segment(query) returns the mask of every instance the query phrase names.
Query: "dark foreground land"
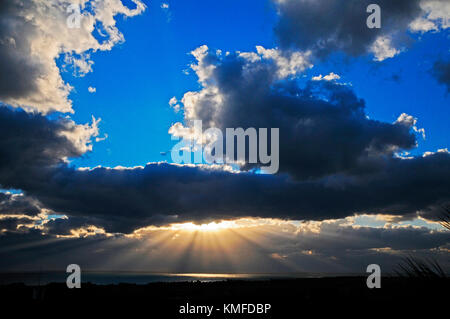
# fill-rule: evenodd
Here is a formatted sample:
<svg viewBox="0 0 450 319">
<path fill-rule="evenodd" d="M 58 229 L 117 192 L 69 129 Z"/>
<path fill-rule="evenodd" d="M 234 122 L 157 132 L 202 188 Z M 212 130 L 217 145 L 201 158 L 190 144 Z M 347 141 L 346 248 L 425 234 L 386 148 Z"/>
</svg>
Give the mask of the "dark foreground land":
<svg viewBox="0 0 450 319">
<path fill-rule="evenodd" d="M 447 316 L 450 302 L 449 287 L 449 279 L 382 278 L 380 289 L 369 289 L 366 285 L 366 277 L 339 277 L 334 278 L 250 281 L 233 280 L 218 282 L 153 283 L 145 285 L 126 284 L 108 285 L 98 285 L 83 283 L 80 289 L 68 289 L 65 284 L 58 283 L 37 287 L 14 284 L 0 286 L 0 305 L 3 314 L 7 308 L 14 308 L 15 317 L 20 317 L 21 312 L 40 316 L 65 318 L 68 314 L 91 318 L 95 313 L 103 318 L 108 316 L 128 318 L 199 318 L 304 318 L 341 315 L 364 318 L 369 316 L 378 315 L 391 317 L 394 313 L 404 315 L 414 313 L 419 314 L 421 309 L 426 311 L 422 316 L 430 319 L 434 313 Z M 235 310 L 238 304 L 271 304 L 271 309 L 266 313 L 231 313 L 224 311 L 224 306 L 231 303 L 235 305 Z M 214 310 L 209 317 L 206 313 L 188 314 L 180 314 L 181 306 L 186 306 L 187 302 L 191 306 L 214 306 Z"/>
</svg>

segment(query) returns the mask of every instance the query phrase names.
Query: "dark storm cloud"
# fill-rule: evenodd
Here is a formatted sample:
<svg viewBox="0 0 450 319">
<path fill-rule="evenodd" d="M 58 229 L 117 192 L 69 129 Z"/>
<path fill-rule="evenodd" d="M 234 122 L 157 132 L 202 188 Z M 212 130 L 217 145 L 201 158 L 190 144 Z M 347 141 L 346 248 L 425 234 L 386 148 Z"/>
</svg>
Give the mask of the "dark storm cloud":
<svg viewBox="0 0 450 319">
<path fill-rule="evenodd" d="M 38 201 L 29 197 L 17 194 L 3 193 L 0 192 L 0 215 L 20 215 L 35 216 L 41 212 Z"/>
<path fill-rule="evenodd" d="M 317 56 L 325 56 L 335 51 L 343 51 L 351 55 L 358 55 L 367 53 L 378 36 L 394 36 L 394 45 L 405 41 L 404 34 L 411 22 L 422 14 L 422 10 L 420 6 L 420 0 L 381 0 L 376 2 L 381 8 L 381 28 L 369 29 L 366 24 L 366 20 L 370 13 L 366 13 L 367 6 L 375 2 L 368 0 L 286 0 L 275 1 L 280 16 L 275 31 L 283 48 L 294 47 L 304 50 L 312 50 Z"/>
<path fill-rule="evenodd" d="M 274 217 L 296 219 L 322 219 L 346 217 L 358 211 L 397 214 L 402 215 L 413 214 L 418 210 L 426 210 L 431 205 L 443 204 L 449 200 L 450 180 L 450 154 L 437 154 L 432 156 L 410 160 L 394 160 L 381 172 L 372 176 L 354 180 L 336 177 L 317 181 L 297 182 L 283 176 L 264 176 L 252 174 L 233 174 L 196 168 L 178 167 L 165 164 L 149 165 L 143 169 L 122 171 L 102 169 L 82 172 L 75 171 L 63 172 L 54 177 L 53 182 L 46 187 L 30 191 L 51 208 L 60 211 L 65 211 L 72 215 L 91 216 L 103 219 L 103 227 L 114 231 L 127 231 L 148 224 L 193 220 L 202 221 L 223 218 L 230 218 L 246 216 L 259 217 Z M 167 220 L 162 216 L 178 215 L 177 219 Z"/>
<path fill-rule="evenodd" d="M 312 250 L 318 253 L 323 253 L 330 254 L 338 252 L 344 253 L 346 250 L 361 251 L 372 249 L 388 248 L 399 251 L 412 250 L 416 249 L 420 250 L 437 248 L 450 243 L 450 232 L 431 230 L 425 227 L 404 226 L 402 227 L 360 227 L 342 225 L 338 222 L 327 223 L 320 224 L 320 233 L 316 233 L 306 230 L 299 233 L 296 238 L 297 243 L 296 247 L 300 250 Z"/>
<path fill-rule="evenodd" d="M 70 217 L 76 216 L 89 219 L 85 224 L 93 224 L 112 232 L 130 232 L 137 228 L 153 224 L 163 224 L 171 222 L 198 221 L 209 221 L 217 219 L 242 217 L 246 216 L 317 220 L 346 217 L 356 212 L 385 213 L 414 216 L 416 210 L 426 210 L 449 200 L 450 154 L 440 153 L 413 160 L 395 160 L 381 173 L 362 179 L 330 178 L 318 181 L 297 182 L 285 176 L 256 175 L 249 173 L 236 174 L 195 167 L 184 167 L 165 164 L 151 164 L 143 168 L 123 170 L 99 168 L 89 171 L 77 171 L 67 167 L 58 169 L 48 182 L 36 188 L 30 187 L 27 192 L 36 197 L 47 207 L 56 211 L 65 213 Z"/>
<path fill-rule="evenodd" d="M 104 241 L 104 236 L 96 236 L 84 238 L 58 239 L 51 235 L 43 235 L 41 230 L 37 229 L 30 229 L 25 232 L 10 232 L 0 235 L 0 267 L 3 271 L 7 270 L 12 271 L 46 269 L 60 269 L 64 271 L 69 263 L 79 263 L 85 266 L 89 260 L 100 263 L 101 259 L 94 258 L 93 251 L 89 249 L 98 242 Z M 83 259 L 85 263 L 80 262 Z"/>
<path fill-rule="evenodd" d="M 64 134 L 74 133 L 76 126 L 72 121 L 66 119 L 52 120 L 38 114 L 31 114 L 21 111 L 16 111 L 6 107 L 0 107 L 0 185 L 4 188 L 26 188 L 27 184 L 40 183 L 46 183 L 51 170 L 56 166 L 63 163 L 65 158 L 80 157 L 85 151 L 76 146 L 73 141 L 69 140 Z"/>
<path fill-rule="evenodd" d="M 450 60 L 446 61 L 440 60 L 434 63 L 432 71 L 433 75 L 435 76 L 439 83 L 440 83 L 446 86 L 448 92 L 450 92 Z"/>
<path fill-rule="evenodd" d="M 368 264 L 374 263 L 379 264 L 384 271 L 391 271 L 395 269 L 403 257 L 412 254 L 418 258 L 437 259 L 445 270 L 450 267 L 446 250 L 450 242 L 450 233 L 445 231 L 438 231 L 423 227 L 406 226 L 402 227 L 383 227 L 377 228 L 346 225 L 341 221 L 320 223 L 319 228 L 304 226 L 289 231 L 296 231 L 296 235 L 292 239 L 281 236 L 273 240 L 269 249 L 288 262 L 297 263 L 303 267 L 316 271 L 346 271 L 353 270 L 359 272 L 364 272 Z"/>
<path fill-rule="evenodd" d="M 21 229 L 20 229 L 22 225 L 28 225 L 33 224 L 33 221 L 27 218 L 21 218 L 8 217 L 4 218 L 0 218 L 0 230 L 4 231 L 6 230 L 15 232 L 16 231 L 21 231 Z"/>
<path fill-rule="evenodd" d="M 0 78 L 0 100 L 25 97 L 37 90 L 36 79 L 43 74 L 35 60 L 30 59 L 31 53 L 31 49 L 28 42 L 28 35 L 32 35 L 34 30 L 33 22 L 20 17 L 18 13 L 24 4 L 19 1 L 11 1 L 1 1 L 0 6 L 0 74 L 3 74 Z"/>
<path fill-rule="evenodd" d="M 303 89 L 296 80 L 278 80 L 276 65 L 264 61 L 250 62 L 234 54 L 222 59 L 212 54 L 198 61 L 203 71 L 215 67 L 207 79 L 207 83 L 202 90 L 195 92 L 195 99 L 185 99 L 185 122 L 202 119 L 205 130 L 210 125 L 218 128 L 225 132 L 227 128 L 279 128 L 280 172 L 285 172 L 298 179 L 316 178 L 334 174 L 365 174 L 377 169 L 385 160 L 399 150 L 407 150 L 416 147 L 416 138 L 412 131 L 415 121 L 413 117 L 404 115 L 395 123 L 387 123 L 369 119 L 365 111 L 365 101 L 356 96 L 351 87 L 331 81 L 309 81 Z M 247 164 L 244 168 L 249 169 L 256 165 Z"/>
</svg>

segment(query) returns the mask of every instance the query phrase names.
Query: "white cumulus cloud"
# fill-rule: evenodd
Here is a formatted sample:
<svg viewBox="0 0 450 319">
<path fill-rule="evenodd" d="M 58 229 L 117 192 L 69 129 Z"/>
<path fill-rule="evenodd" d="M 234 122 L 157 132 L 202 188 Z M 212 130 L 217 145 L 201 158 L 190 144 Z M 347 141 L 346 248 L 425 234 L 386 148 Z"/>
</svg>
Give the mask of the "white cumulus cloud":
<svg viewBox="0 0 450 319">
<path fill-rule="evenodd" d="M 141 14 L 145 9 L 145 5 L 139 0 L 132 0 L 137 8 L 129 9 L 119 0 L 79 0 L 75 2 L 80 7 L 79 26 L 68 23 L 74 21 L 77 10 L 68 10 L 75 1 L 63 0 L 34 0 L 24 1 L 4 0 L 0 9 L 0 73 L 6 73 L 10 75 L 10 81 L 0 81 L 0 101 L 15 107 L 22 107 L 27 110 L 40 112 L 45 114 L 53 111 L 66 112 L 73 112 L 72 103 L 69 98 L 72 87 L 62 79 L 56 60 L 62 56 L 66 67 L 71 66 L 74 70 L 74 74 L 81 76 L 92 71 L 93 63 L 90 58 L 90 53 L 97 51 L 109 51 L 116 44 L 125 41 L 116 24 L 116 16 L 121 15 L 129 17 Z M 104 38 L 100 41 L 93 35 L 99 33 Z"/>
</svg>

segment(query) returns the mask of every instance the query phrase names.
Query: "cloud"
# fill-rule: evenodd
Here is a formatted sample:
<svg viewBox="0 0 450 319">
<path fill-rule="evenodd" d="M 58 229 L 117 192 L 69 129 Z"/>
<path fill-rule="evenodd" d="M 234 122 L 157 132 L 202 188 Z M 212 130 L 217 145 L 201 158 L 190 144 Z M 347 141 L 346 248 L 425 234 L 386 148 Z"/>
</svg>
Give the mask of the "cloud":
<svg viewBox="0 0 450 319">
<path fill-rule="evenodd" d="M 93 119 L 91 124 L 79 125 L 67 118 L 51 119 L 38 114 L 31 114 L 5 107 L 0 107 L 0 185 L 4 188 L 22 189 L 26 195 L 37 200 L 43 208 L 66 215 L 76 222 L 76 228 L 95 226 L 108 232 L 128 233 L 140 227 L 190 221 L 198 222 L 245 217 L 282 218 L 300 220 L 316 220 L 343 218 L 362 211 L 369 214 L 386 213 L 412 218 L 418 214 L 428 218 L 436 218 L 440 206 L 450 202 L 448 194 L 449 183 L 445 176 L 450 176 L 450 155 L 446 152 L 437 152 L 424 157 L 401 158 L 394 156 L 400 151 L 416 147 L 417 119 L 403 113 L 395 123 L 387 123 L 368 119 L 364 110 L 364 101 L 357 97 L 349 86 L 331 81 L 309 81 L 301 88 L 289 72 L 281 72 L 292 62 L 280 63 L 278 53 L 261 51 L 253 58 L 240 52 L 223 56 L 219 53 L 210 53 L 205 45 L 192 52 L 197 61 L 191 65 L 198 76 L 201 87 L 199 91 L 187 92 L 182 99 L 185 121 L 174 126 L 172 134 L 190 134 L 190 120 L 202 119 L 205 126 L 228 127 L 280 127 L 280 175 L 255 174 L 251 172 L 230 172 L 226 167 L 216 166 L 171 165 L 166 163 L 150 163 L 144 167 L 77 169 L 70 165 L 70 159 L 82 156 L 92 149 L 92 140 L 98 136 L 98 120 Z M 245 170 L 253 168 L 247 163 L 241 168 Z"/>
<path fill-rule="evenodd" d="M 10 216 L 8 217 L 17 216 L 21 217 L 25 216 L 34 217 L 41 213 L 40 203 L 36 200 L 30 197 L 25 196 L 22 194 L 18 194 L 4 193 L 0 192 L 0 217 L 5 216 Z"/>
<path fill-rule="evenodd" d="M 425 130 L 424 128 L 418 128 L 416 125 L 418 121 L 418 119 L 412 116 L 405 113 L 402 113 L 397 119 L 394 123 L 395 124 L 402 125 L 413 130 L 414 132 L 419 133 L 422 135 L 423 139 L 427 138 L 426 137 Z"/>
<path fill-rule="evenodd" d="M 410 29 L 415 32 L 420 32 L 422 33 L 432 31 L 437 31 L 441 29 L 446 29 L 450 27 L 450 5 L 448 1 L 438 0 L 422 0 L 420 4 L 421 8 L 425 13 L 422 17 L 416 18 L 409 26 Z"/>
<path fill-rule="evenodd" d="M 263 175 L 225 171 L 218 166 L 186 166 L 163 163 L 149 164 L 145 167 L 77 169 L 68 164 L 67 159 L 84 155 L 90 148 L 79 144 L 93 133 L 92 126 L 76 126 L 67 118 L 52 120 L 37 114 L 31 114 L 3 107 L 0 111 L 0 185 L 23 189 L 25 194 L 0 193 L 0 254 L 9 254 L 12 258 L 0 258 L 2 269 L 11 265 L 34 266 L 32 257 L 43 249 L 51 249 L 55 253 L 44 258 L 51 264 L 65 263 L 67 249 L 81 258 L 89 256 L 90 262 L 100 262 L 105 255 L 99 254 L 99 259 L 92 258 L 92 248 L 109 251 L 115 257 L 122 246 L 124 253 L 142 240 L 128 239 L 115 235 L 108 239 L 108 233 L 130 233 L 143 227 L 189 221 L 200 222 L 247 217 L 311 220 L 301 227 L 281 226 L 272 229 L 272 234 L 285 234 L 288 228 L 290 239 L 273 238 L 264 250 L 258 250 L 258 259 L 279 255 L 284 260 L 298 265 L 317 264 L 317 257 L 324 268 L 330 258 L 338 258 L 340 266 L 352 269 L 359 266 L 361 254 L 372 258 L 394 253 L 399 254 L 418 247 L 423 250 L 435 249 L 448 242 L 448 235 L 426 229 L 404 228 L 389 228 L 378 230 L 345 226 L 342 222 L 333 226 L 330 222 L 321 223 L 311 221 L 344 218 L 357 212 L 386 213 L 412 218 L 418 213 L 428 218 L 437 218 L 441 204 L 449 203 L 447 177 L 450 173 L 450 155 L 446 152 L 439 152 L 411 160 L 393 159 L 380 171 L 369 176 L 354 179 L 343 176 L 331 176 L 316 180 L 296 181 L 285 175 Z M 61 214 L 69 217 L 50 220 L 41 214 Z M 267 260 L 266 267 L 280 270 L 284 268 Z M 166 258 L 154 251 L 152 256 L 168 262 Z M 80 131 L 83 138 L 67 137 Z M 413 119 L 403 116 L 401 126 Z M 245 251 L 252 251 L 248 245 L 243 245 Z"/>
<path fill-rule="evenodd" d="M 420 32 L 444 29 L 449 26 L 448 17 L 448 3 L 443 0 L 399 0 L 395 1 L 383 0 L 377 2 L 381 9 L 381 28 L 369 29 L 366 24 L 366 20 L 369 15 L 366 11 L 367 6 L 373 1 L 365 0 L 318 0 L 275 0 L 279 16 L 279 21 L 275 28 L 275 32 L 279 39 L 282 48 L 298 48 L 302 50 L 311 50 L 315 56 L 324 57 L 335 51 L 342 51 L 350 55 L 355 56 L 373 53 L 377 62 L 392 57 L 399 53 L 401 47 L 405 46 L 410 40 L 407 35 L 407 31 Z"/>
<path fill-rule="evenodd" d="M 144 11 L 145 6 L 140 0 L 133 0 L 136 8 L 130 9 L 122 4 L 121 0 L 105 1 L 94 1 L 82 0 L 77 2 L 81 4 L 81 14 L 80 27 L 70 28 L 67 22 L 72 12 L 66 10 L 73 1 L 63 0 L 41 1 L 37 0 L 25 1 L 4 0 L 0 6 L 0 74 L 9 74 L 0 81 L 0 101 L 10 105 L 44 113 L 55 111 L 66 112 L 73 112 L 72 103 L 68 97 L 73 88 L 62 80 L 56 61 L 58 57 L 63 56 L 66 66 L 73 66 L 75 75 L 82 75 L 91 71 L 93 63 L 90 59 L 90 52 L 110 50 L 116 44 L 124 41 L 123 35 L 117 30 L 115 16 L 122 15 L 129 17 L 137 15 Z M 96 32 L 102 35 L 100 41 L 95 37 Z"/>
<path fill-rule="evenodd" d="M 169 101 L 169 106 L 173 108 L 176 113 L 178 113 L 180 109 L 180 105 L 177 103 L 179 102 L 176 97 L 172 97 Z"/>
<path fill-rule="evenodd" d="M 178 136 L 192 135 L 192 120 L 201 119 L 206 127 L 280 127 L 280 175 L 255 174 L 252 169 L 259 166 L 243 163 L 241 172 L 231 171 L 228 166 L 184 165 L 153 163 L 137 167 L 78 169 L 71 165 L 70 159 L 85 156 L 92 148 L 92 140 L 99 141 L 99 119 L 93 118 L 91 124 L 77 124 L 68 118 L 43 116 L 50 111 L 71 112 L 70 85 L 62 81 L 55 59 L 62 54 L 65 62 L 79 77 L 92 70 L 91 53 L 97 50 L 109 50 L 123 39 L 115 24 L 117 14 L 132 16 L 141 13 L 146 6 L 135 0 L 136 9 L 128 9 L 119 1 L 96 1 L 94 7 L 84 6 L 82 28 L 67 30 L 65 1 L 33 1 L 26 2 L 3 1 L 0 5 L 0 72 L 12 75 L 8 81 L 0 81 L 0 100 L 15 107 L 22 106 L 30 113 L 0 105 L 0 187 L 23 190 L 23 194 L 0 193 L 0 269 L 16 266 L 36 268 L 35 260 L 66 266 L 74 254 L 88 265 L 99 264 L 107 258 L 146 248 L 133 234 L 134 230 L 145 228 L 146 243 L 157 241 L 153 235 L 164 230 L 154 226 L 185 222 L 206 222 L 224 219 L 255 218 L 278 219 L 262 226 L 261 231 L 270 231 L 270 240 L 260 247 L 247 243 L 235 255 L 255 256 L 246 273 L 263 266 L 269 270 L 285 270 L 288 262 L 306 270 L 330 270 L 330 262 L 338 268 L 350 270 L 361 269 L 361 262 L 375 259 L 392 263 L 391 255 L 399 256 L 414 250 L 426 255 L 448 253 L 449 234 L 425 228 L 390 226 L 379 228 L 362 227 L 349 224 L 348 217 L 358 213 L 391 215 L 393 219 L 409 220 L 419 216 L 437 221 L 442 207 L 450 203 L 450 154 L 444 150 L 403 158 L 398 153 L 416 147 L 416 134 L 424 134 L 415 117 L 404 113 L 392 124 L 367 118 L 364 101 L 349 86 L 337 82 L 338 74 L 320 75 L 300 85 L 297 77 L 310 67 L 314 56 L 324 56 L 337 49 L 355 55 L 373 52 L 379 61 L 398 53 L 397 45 L 405 40 L 394 29 L 424 31 L 445 28 L 448 24 L 438 9 L 443 2 L 427 1 L 430 8 L 424 16 L 423 1 L 384 2 L 386 30 L 361 30 L 354 27 L 354 22 L 363 19 L 351 12 L 360 3 L 322 1 L 319 6 L 308 0 L 279 2 L 280 20 L 277 30 L 282 48 L 268 49 L 258 46 L 255 52 L 211 53 L 206 45 L 191 52 L 196 60 L 191 66 L 199 80 L 200 90 L 185 93 L 180 103 L 174 96 L 168 104 L 176 109 L 183 103 L 184 123 L 175 123 L 169 133 Z M 201 265 L 176 263 L 177 253 L 167 257 L 165 246 L 157 245 L 146 260 L 134 265 L 158 270 L 158 262 L 168 263 L 174 270 L 197 271 Z M 94 38 L 94 20 L 101 25 L 100 33 L 107 35 L 103 43 Z M 442 83 L 447 82 L 443 66 L 435 63 L 435 74 Z M 342 9 L 337 21 L 327 21 L 327 9 L 331 15 Z M 217 270 L 228 263 L 220 257 L 213 268 Z M 298 226 L 280 219 L 309 221 Z M 49 218 L 52 213 L 65 218 Z M 55 253 L 42 255 L 42 251 L 49 250 Z M 179 238 L 188 244 L 189 237 Z"/>
<path fill-rule="evenodd" d="M 205 45 L 192 52 L 197 61 L 191 65 L 198 76 L 201 87 L 199 91 L 187 92 L 182 99 L 185 123 L 173 125 L 171 133 L 183 136 L 191 133 L 190 122 L 195 119 L 202 119 L 205 126 L 228 127 L 280 127 L 280 175 L 255 174 L 251 172 L 231 172 L 220 166 L 171 165 L 166 163 L 152 163 L 144 167 L 77 169 L 71 166 L 69 160 L 83 155 L 92 149 L 92 139 L 98 136 L 98 120 L 93 119 L 92 124 L 79 125 L 66 118 L 53 120 L 38 114 L 29 114 L 4 107 L 0 108 L 0 185 L 4 188 L 22 189 L 26 195 L 36 199 L 47 209 L 83 221 L 77 228 L 92 225 L 110 232 L 128 233 L 140 227 L 188 221 L 200 222 L 245 217 L 264 217 L 303 220 L 318 220 L 347 217 L 359 212 L 371 214 L 382 213 L 412 218 L 418 214 L 431 219 L 436 218 L 440 206 L 450 202 L 448 193 L 449 182 L 445 177 L 450 175 L 450 156 L 446 151 L 406 159 L 396 156 L 397 152 L 414 148 L 417 143 L 415 134 L 424 132 L 417 127 L 417 119 L 407 114 L 401 114 L 396 122 L 388 123 L 367 119 L 363 100 L 357 97 L 349 86 L 332 81 L 308 81 L 302 88 L 291 75 L 280 79 L 280 71 L 285 69 L 285 64 L 277 62 L 277 54 L 265 57 L 263 51 L 256 52 L 257 58 L 243 57 L 241 52 L 223 56 L 219 53 L 210 53 Z M 246 170 L 253 168 L 247 163 L 241 169 Z"/>
<path fill-rule="evenodd" d="M 299 179 L 318 178 L 333 174 L 342 174 L 357 175 L 370 172 L 398 151 L 414 148 L 417 144 L 414 132 L 420 132 L 416 126 L 417 120 L 411 116 L 409 121 L 386 123 L 369 119 L 365 112 L 365 102 L 352 91 L 351 87 L 330 80 L 337 79 L 338 75 L 332 73 L 323 77 L 317 77 L 306 83 L 306 87 L 300 87 L 296 79 L 280 78 L 280 71 L 285 68 L 270 59 L 252 59 L 240 53 L 228 55 L 224 57 L 208 51 L 204 45 L 198 55 L 199 48 L 192 53 L 198 62 L 191 67 L 196 73 L 202 86 L 200 90 L 185 93 L 182 99 L 185 123 L 175 123 L 169 131 L 171 135 L 192 138 L 194 120 L 202 120 L 204 130 L 210 127 L 216 127 L 225 132 L 226 128 L 280 128 L 280 171 Z M 250 169 L 260 166 L 247 163 L 241 169 Z M 326 81 L 316 81 L 322 78 Z"/>
<path fill-rule="evenodd" d="M 325 76 L 323 76 L 321 75 L 312 77 L 312 80 L 315 81 L 319 81 L 323 80 L 327 81 L 331 81 L 340 79 L 340 76 L 332 72 L 331 73 Z"/>
<path fill-rule="evenodd" d="M 2 138 L 0 142 L 0 184 L 5 188 L 14 188 L 13 184 L 26 182 L 43 182 L 50 168 L 66 163 L 68 159 L 80 157 L 92 148 L 91 139 L 98 135 L 98 126 L 99 120 L 94 119 L 92 124 L 79 125 L 66 118 L 51 120 L 39 114 L 29 114 L 20 110 L 15 110 L 5 107 L 0 107 L 0 134 Z"/>
<path fill-rule="evenodd" d="M 169 3 L 164 2 L 162 3 L 161 3 L 160 7 L 164 13 L 165 13 L 167 18 L 167 22 L 170 22 L 172 19 L 172 14 L 170 10 L 170 6 Z"/>
<path fill-rule="evenodd" d="M 400 51 L 392 47 L 391 41 L 392 40 L 388 37 L 382 36 L 384 37 L 378 37 L 375 41 L 370 48 L 371 52 L 373 52 L 375 61 L 382 61 L 388 58 L 391 58 L 398 54 L 399 54 Z"/>
<path fill-rule="evenodd" d="M 96 92 L 96 88 L 94 87 L 89 86 L 88 88 L 88 92 L 91 93 L 95 93 Z"/>
<path fill-rule="evenodd" d="M 108 237 L 100 230 L 90 227 L 73 229 L 73 238 L 64 237 L 56 238 L 58 231 L 66 232 L 67 219 L 62 219 L 46 224 L 54 232 L 43 235 L 37 230 L 30 229 L 26 232 L 8 232 L 0 235 L 0 270 L 35 270 L 42 264 L 51 269 L 63 269 L 73 261 L 73 256 L 77 256 L 77 262 L 88 269 L 158 270 L 162 267 L 169 272 L 193 272 L 197 271 L 225 273 L 231 270 L 243 273 L 265 272 L 270 273 L 303 271 L 314 272 L 364 272 L 368 263 L 378 263 L 385 273 L 391 272 L 402 257 L 412 253 L 416 256 L 431 258 L 437 258 L 444 269 L 449 269 L 448 256 L 450 233 L 422 227 L 389 226 L 377 228 L 356 226 L 347 220 L 331 220 L 323 222 L 311 222 L 296 224 L 285 221 L 272 219 L 258 220 L 236 220 L 240 227 L 222 230 L 219 234 L 206 233 L 196 236 L 194 232 L 155 227 L 148 228 L 137 237 L 116 235 Z M 226 248 L 220 248 L 221 245 L 202 245 L 202 241 L 226 242 Z M 244 261 L 233 256 L 246 256 Z M 177 253 L 167 254 L 169 250 Z M 77 229 L 85 229 L 76 233 Z"/>
<path fill-rule="evenodd" d="M 284 52 L 277 49 L 266 49 L 261 46 L 257 46 L 256 48 L 259 55 L 264 59 L 273 61 L 277 67 L 277 76 L 281 79 L 296 75 L 302 72 L 306 69 L 312 67 L 312 65 L 309 60 L 310 60 L 310 52 L 303 53 L 294 51 L 295 52 L 284 51 Z M 252 62 L 256 62 L 254 59 Z"/>
<path fill-rule="evenodd" d="M 435 62 L 433 66 L 432 73 L 436 78 L 438 82 L 446 86 L 447 88 L 447 92 L 450 92 L 450 60 L 446 61 L 442 60 L 439 60 Z"/>
<path fill-rule="evenodd" d="M 15 185 L 24 189 L 28 195 L 38 199 L 44 207 L 68 216 L 86 220 L 86 224 L 98 226 L 109 232 L 129 233 L 136 229 L 150 225 L 160 225 L 187 221 L 200 222 L 247 217 L 278 218 L 300 220 L 318 220 L 344 218 L 358 212 L 391 214 L 414 218 L 417 212 L 427 218 L 438 218 L 440 206 L 449 202 L 448 191 L 448 182 L 444 177 L 450 173 L 450 155 L 446 153 L 437 153 L 412 160 L 397 159 L 382 172 L 366 179 L 349 180 L 345 178 L 332 177 L 316 181 L 292 181 L 288 176 L 261 175 L 249 173 L 232 173 L 218 169 L 203 167 L 172 165 L 164 163 L 148 165 L 142 168 L 114 169 L 100 167 L 89 170 L 77 170 L 64 165 L 40 170 L 46 173 L 34 173 L 31 177 L 13 180 Z M 0 181 L 5 180 L 2 174 Z"/>
</svg>

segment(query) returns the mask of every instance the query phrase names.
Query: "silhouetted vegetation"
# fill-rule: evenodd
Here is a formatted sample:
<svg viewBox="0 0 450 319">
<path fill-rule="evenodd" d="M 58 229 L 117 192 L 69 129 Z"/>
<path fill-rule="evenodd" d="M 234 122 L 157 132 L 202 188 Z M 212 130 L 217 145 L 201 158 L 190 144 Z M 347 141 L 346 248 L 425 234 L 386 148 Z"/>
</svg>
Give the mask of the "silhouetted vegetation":
<svg viewBox="0 0 450 319">
<path fill-rule="evenodd" d="M 433 279 L 446 278 L 446 275 L 442 268 L 436 260 L 423 260 L 416 257 L 411 256 L 405 258 L 400 264 L 399 262 L 398 269 L 394 272 L 401 277 L 417 278 L 428 279 Z"/>
<path fill-rule="evenodd" d="M 440 224 L 444 227 L 450 230 L 450 209 L 449 207 L 445 207 L 444 209 L 444 213 L 442 215 L 440 219 Z"/>
<path fill-rule="evenodd" d="M 395 272 L 398 276 L 402 277 L 417 278 L 427 279 L 431 279 L 448 278 L 445 272 L 439 264 L 437 260 L 433 260 L 429 259 L 424 260 L 414 256 L 410 256 L 403 259 L 403 261 L 399 263 L 397 270 Z M 444 227 L 450 230 L 450 207 L 444 207 L 443 212 L 440 218 L 440 224 Z"/>
</svg>

